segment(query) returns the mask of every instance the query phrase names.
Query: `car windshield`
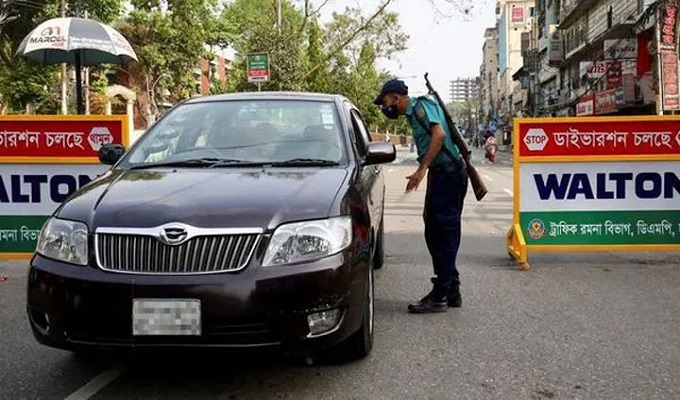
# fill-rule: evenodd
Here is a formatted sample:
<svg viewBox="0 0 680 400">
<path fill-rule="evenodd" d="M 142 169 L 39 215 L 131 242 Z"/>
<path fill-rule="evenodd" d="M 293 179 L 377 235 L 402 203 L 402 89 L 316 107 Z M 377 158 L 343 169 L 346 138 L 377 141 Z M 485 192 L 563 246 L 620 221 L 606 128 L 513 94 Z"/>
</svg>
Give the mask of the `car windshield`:
<svg viewBox="0 0 680 400">
<path fill-rule="evenodd" d="M 250 164 L 302 165 L 307 166 L 341 164 L 345 158 L 345 149 L 341 134 L 341 127 L 334 102 L 320 101 L 284 100 L 254 100 L 250 101 L 212 101 L 180 105 L 153 126 L 130 151 L 122 165 L 134 168 L 142 168 L 165 164 L 183 167 L 219 166 L 223 167 Z"/>
</svg>

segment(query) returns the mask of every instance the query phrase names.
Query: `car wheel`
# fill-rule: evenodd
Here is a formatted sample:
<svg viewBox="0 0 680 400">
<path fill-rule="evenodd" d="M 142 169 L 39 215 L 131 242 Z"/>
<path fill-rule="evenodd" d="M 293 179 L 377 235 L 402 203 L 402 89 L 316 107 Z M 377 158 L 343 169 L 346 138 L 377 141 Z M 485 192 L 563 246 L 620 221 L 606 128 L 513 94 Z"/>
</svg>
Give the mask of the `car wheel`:
<svg viewBox="0 0 680 400">
<path fill-rule="evenodd" d="M 384 217 L 380 225 L 379 230 L 376 236 L 376 240 L 375 253 L 373 259 L 373 268 L 377 270 L 382 268 L 384 264 L 385 255 L 384 248 Z"/>
<path fill-rule="evenodd" d="M 350 337 L 347 342 L 347 355 L 352 359 L 357 360 L 365 357 L 372 351 L 374 336 L 374 277 L 373 268 L 369 267 L 368 279 L 365 297 L 363 315 L 363 322 L 359 330 Z"/>
</svg>

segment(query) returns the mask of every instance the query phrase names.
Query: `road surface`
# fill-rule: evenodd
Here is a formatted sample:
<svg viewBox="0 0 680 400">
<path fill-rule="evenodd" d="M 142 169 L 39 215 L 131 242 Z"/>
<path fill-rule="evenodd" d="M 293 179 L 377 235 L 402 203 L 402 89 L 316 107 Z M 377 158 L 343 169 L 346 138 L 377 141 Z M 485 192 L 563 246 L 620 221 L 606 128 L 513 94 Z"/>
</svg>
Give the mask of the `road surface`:
<svg viewBox="0 0 680 400">
<path fill-rule="evenodd" d="M 512 173 L 508 156 L 503 153 L 496 165 L 479 165 L 491 193 L 480 203 L 469 193 L 464 214 L 464 236 L 459 263 L 462 276 L 463 308 L 436 315 L 407 315 L 406 306 L 429 290 L 430 264 L 422 233 L 422 202 L 425 188 L 404 197 L 405 176 L 414 170 L 413 156 L 402 152 L 397 163 L 384 167 L 388 177 L 386 236 L 387 263 L 377 274 L 376 337 L 374 352 L 364 361 L 338 365 L 305 365 L 296 361 L 267 357 L 229 358 L 203 353 L 153 355 L 134 358 L 104 357 L 96 361 L 84 361 L 62 351 L 41 347 L 32 339 L 25 316 L 26 262 L 0 262 L 0 274 L 9 278 L 0 284 L 0 399 L 14 399 L 346 399 L 680 399 L 680 267 L 677 254 L 638 254 L 530 255 L 532 270 L 523 273 L 508 259 L 504 237 L 511 221 Z"/>
</svg>

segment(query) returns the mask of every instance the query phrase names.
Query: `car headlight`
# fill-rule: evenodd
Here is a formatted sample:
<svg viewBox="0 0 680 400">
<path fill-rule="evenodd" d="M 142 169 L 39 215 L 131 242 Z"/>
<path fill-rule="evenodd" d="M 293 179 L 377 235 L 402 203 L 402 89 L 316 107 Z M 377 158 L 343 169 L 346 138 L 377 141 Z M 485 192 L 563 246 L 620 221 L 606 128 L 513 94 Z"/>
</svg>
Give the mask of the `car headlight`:
<svg viewBox="0 0 680 400">
<path fill-rule="evenodd" d="M 287 224 L 277 227 L 271 239 L 264 258 L 263 266 L 284 265 L 317 259 L 339 253 L 350 245 L 352 238 L 352 219 L 348 216 L 327 219 Z"/>
<path fill-rule="evenodd" d="M 36 248 L 36 252 L 46 257 L 73 264 L 82 265 L 87 265 L 88 261 L 88 229 L 85 224 L 78 222 L 59 219 L 55 218 L 51 218 L 44 226 L 39 236 Z"/>
</svg>

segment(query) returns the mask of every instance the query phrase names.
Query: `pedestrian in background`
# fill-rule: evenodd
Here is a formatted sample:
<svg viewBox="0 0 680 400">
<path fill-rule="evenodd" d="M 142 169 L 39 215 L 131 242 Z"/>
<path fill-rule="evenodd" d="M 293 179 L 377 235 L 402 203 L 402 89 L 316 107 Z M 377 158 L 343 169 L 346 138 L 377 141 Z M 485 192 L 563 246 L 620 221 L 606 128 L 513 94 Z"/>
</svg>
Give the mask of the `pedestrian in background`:
<svg viewBox="0 0 680 400">
<path fill-rule="evenodd" d="M 457 147 L 454 143 L 442 109 L 436 101 L 427 96 L 415 97 L 408 97 L 408 88 L 402 80 L 393 79 L 386 82 L 374 102 L 388 119 L 398 119 L 400 115 L 405 115 L 413 131 L 413 140 L 417 148 L 419 167 L 415 172 L 407 177 L 407 193 L 416 190 L 427 173 L 427 189 L 423 216 L 425 225 L 425 238 L 432 260 L 435 277 L 431 278 L 433 289 L 419 301 L 409 305 L 408 310 L 412 313 L 427 313 L 447 311 L 448 307 L 461 307 L 460 280 L 456 260 L 461 240 L 461 216 L 468 185 L 468 177 L 464 162 Z"/>
</svg>

